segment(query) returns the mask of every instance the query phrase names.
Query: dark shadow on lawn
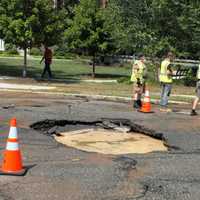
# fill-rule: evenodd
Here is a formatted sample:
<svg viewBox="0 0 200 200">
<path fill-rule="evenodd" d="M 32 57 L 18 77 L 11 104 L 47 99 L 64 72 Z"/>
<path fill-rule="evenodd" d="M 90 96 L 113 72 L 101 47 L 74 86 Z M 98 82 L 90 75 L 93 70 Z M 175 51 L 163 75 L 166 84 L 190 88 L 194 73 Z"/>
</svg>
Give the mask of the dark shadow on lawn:
<svg viewBox="0 0 200 200">
<path fill-rule="evenodd" d="M 1 62 L 0 65 L 0 76 L 6 76 L 18 78 L 22 78 L 22 72 L 23 66 L 19 65 L 7 65 Z M 80 78 L 76 78 L 72 76 L 66 74 L 62 71 L 52 71 L 54 77 L 53 78 L 50 82 L 66 83 L 80 82 Z M 43 70 L 43 68 L 41 69 L 30 66 L 27 66 L 27 78 L 32 78 L 39 82 L 42 81 L 48 80 L 49 82 L 47 74 L 44 76 L 47 78 L 41 79 L 41 75 Z"/>
<path fill-rule="evenodd" d="M 82 78 L 88 78 L 88 79 L 92 78 L 92 74 L 90 73 L 82 73 L 70 74 L 66 74 L 61 71 L 55 71 L 55 73 L 58 78 L 59 80 L 59 78 L 63 79 L 64 78 L 71 79 L 80 80 Z M 113 79 L 115 79 L 129 77 L 128 75 L 116 74 L 110 74 L 106 73 L 108 74 L 102 73 L 96 73 L 95 76 L 95 78 Z M 61 73 L 63 74 L 60 74 Z"/>
<path fill-rule="evenodd" d="M 91 73 L 85 72 L 87 73 L 79 72 L 81 73 L 77 72 L 72 74 L 67 74 L 67 72 L 64 72 L 60 70 L 55 70 L 52 68 L 53 79 L 50 81 L 53 83 L 78 83 L 80 82 L 81 78 L 85 78 L 90 79 L 92 78 Z M 0 76 L 4 76 L 17 77 L 21 78 L 22 76 L 22 72 L 23 66 L 21 65 L 7 65 L 6 63 L 2 62 L 0 62 Z M 42 79 L 41 80 L 41 76 L 43 69 L 44 68 L 38 68 L 30 66 L 27 66 L 27 78 L 32 78 L 36 80 L 37 81 L 43 81 L 48 80 L 47 74 L 46 73 L 46 78 Z M 103 73 L 96 73 L 96 78 L 112 79 L 116 79 L 124 77 L 129 77 L 126 75 Z"/>
<path fill-rule="evenodd" d="M 18 65 L 7 65 L 1 62 L 0 65 L 0 75 L 3 76 L 19 77 L 23 76 L 22 75 L 22 66 Z"/>
<path fill-rule="evenodd" d="M 103 73 L 105 74 L 101 73 L 96 73 L 95 77 L 98 78 L 112 79 L 116 79 L 124 77 L 129 77 L 127 75 L 115 74 L 107 74 Z M 87 73 L 88 74 L 80 74 L 80 76 L 90 76 L 91 78 L 91 74 Z"/>
<path fill-rule="evenodd" d="M 52 83 L 67 83 L 65 84 L 77 83 L 81 82 L 81 79 L 92 79 L 92 75 L 89 73 L 83 73 L 79 74 L 79 73 L 71 75 L 68 75 L 64 73 L 61 71 L 57 71 L 52 73 L 55 74 L 51 80 Z M 113 74 L 98 74 L 98 72 L 95 76 L 96 79 L 115 79 L 115 80 L 120 78 L 129 77 L 125 75 Z M 38 81 L 46 81 L 48 80 L 47 76 L 45 79 L 37 78 L 35 79 Z"/>
<path fill-rule="evenodd" d="M 46 76 L 45 78 L 33 78 L 38 82 L 48 82 L 46 81 L 53 83 L 60 83 L 69 84 L 76 83 L 80 83 L 80 79 L 75 79 L 71 78 L 67 79 L 61 79 L 54 77 L 53 78 L 49 80 Z"/>
</svg>

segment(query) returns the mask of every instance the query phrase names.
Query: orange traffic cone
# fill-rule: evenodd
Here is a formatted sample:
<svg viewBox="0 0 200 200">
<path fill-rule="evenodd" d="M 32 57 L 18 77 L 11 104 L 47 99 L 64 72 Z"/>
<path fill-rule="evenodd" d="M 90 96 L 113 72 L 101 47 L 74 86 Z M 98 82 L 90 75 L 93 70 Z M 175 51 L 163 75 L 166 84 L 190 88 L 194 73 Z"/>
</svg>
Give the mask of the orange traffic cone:
<svg viewBox="0 0 200 200">
<path fill-rule="evenodd" d="M 140 112 L 147 113 L 153 113 L 151 110 L 151 106 L 150 99 L 149 90 L 147 89 L 146 88 L 144 98 L 142 104 L 142 108 L 141 106 Z"/>
<path fill-rule="evenodd" d="M 14 175 L 21 176 L 25 174 L 27 170 L 26 169 L 22 167 L 22 162 L 21 153 L 19 149 L 18 139 L 16 123 L 16 119 L 14 117 L 10 122 L 10 128 L 9 135 L 7 141 L 6 149 L 4 152 L 3 159 L 3 163 L 0 168 L 0 175 Z"/>
</svg>

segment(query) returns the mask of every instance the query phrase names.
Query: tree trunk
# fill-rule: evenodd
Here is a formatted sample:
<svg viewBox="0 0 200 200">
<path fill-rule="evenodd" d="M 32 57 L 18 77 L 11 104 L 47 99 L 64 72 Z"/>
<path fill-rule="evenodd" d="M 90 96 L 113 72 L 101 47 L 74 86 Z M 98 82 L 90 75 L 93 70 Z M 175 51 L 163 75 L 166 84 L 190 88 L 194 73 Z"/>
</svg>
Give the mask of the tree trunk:
<svg viewBox="0 0 200 200">
<path fill-rule="evenodd" d="M 25 78 L 27 74 L 27 48 L 24 48 L 24 61 L 23 74 L 24 79 Z"/>
<path fill-rule="evenodd" d="M 93 60 L 92 67 L 93 65 L 92 74 L 92 78 L 95 78 L 95 66 L 96 68 L 95 63 L 95 55 L 93 56 Z"/>
<path fill-rule="evenodd" d="M 154 70 L 154 76 L 156 81 L 159 81 L 160 69 L 160 62 L 158 60 L 152 59 L 152 64 L 156 67 L 154 68 L 155 72 Z"/>
<path fill-rule="evenodd" d="M 109 0 L 99 0 L 100 4 L 101 9 L 102 8 L 106 8 L 108 1 Z"/>
</svg>

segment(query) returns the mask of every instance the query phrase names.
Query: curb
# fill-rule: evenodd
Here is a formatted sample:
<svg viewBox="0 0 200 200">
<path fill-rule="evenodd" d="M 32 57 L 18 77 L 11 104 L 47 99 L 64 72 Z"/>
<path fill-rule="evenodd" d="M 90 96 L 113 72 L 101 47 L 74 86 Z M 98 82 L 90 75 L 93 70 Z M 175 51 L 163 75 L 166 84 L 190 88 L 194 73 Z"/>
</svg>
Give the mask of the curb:
<svg viewBox="0 0 200 200">
<path fill-rule="evenodd" d="M 15 89 L 0 89 L 0 91 L 15 92 L 23 92 L 35 94 L 40 94 L 57 95 L 61 95 L 74 98 L 85 98 L 89 100 L 96 100 L 103 101 L 101 100 L 107 101 L 122 102 L 127 103 L 131 101 L 133 99 L 130 97 L 126 97 L 114 96 L 96 95 L 82 94 L 70 93 L 58 92 L 54 92 L 36 91 L 29 90 Z M 172 100 L 168 102 L 172 104 L 180 104 L 189 105 L 190 103 L 182 101 L 174 101 Z M 158 104 L 159 104 L 159 99 L 151 99 L 151 103 Z"/>
<path fill-rule="evenodd" d="M 113 96 L 96 95 L 79 94 L 72 94 L 68 93 L 70 94 L 65 93 L 64 96 L 67 96 L 80 98 L 84 98 L 96 100 L 104 100 L 111 101 L 126 102 L 126 103 L 131 101 L 132 99 L 131 97 L 127 97 Z M 183 104 L 187 105 L 190 104 L 190 103 L 182 101 L 175 101 L 171 100 L 170 102 L 169 100 L 169 103 L 176 104 Z M 159 99 L 151 99 L 150 102 L 155 104 L 159 104 Z"/>
</svg>

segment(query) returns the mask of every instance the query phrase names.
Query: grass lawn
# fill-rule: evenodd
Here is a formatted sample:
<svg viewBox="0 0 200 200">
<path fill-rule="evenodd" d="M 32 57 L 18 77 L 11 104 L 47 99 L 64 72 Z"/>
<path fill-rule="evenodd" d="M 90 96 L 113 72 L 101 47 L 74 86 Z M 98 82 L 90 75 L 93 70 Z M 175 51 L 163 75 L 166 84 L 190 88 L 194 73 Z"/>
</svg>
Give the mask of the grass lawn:
<svg viewBox="0 0 200 200">
<path fill-rule="evenodd" d="M 91 77 L 92 67 L 86 62 L 88 61 L 74 60 L 66 60 L 60 59 L 62 60 L 55 59 L 57 60 L 54 60 L 51 67 L 53 74 L 56 79 L 84 79 L 89 78 Z M 22 73 L 23 63 L 23 59 L 21 58 L 8 58 L 0 57 L 0 75 L 18 76 L 20 77 Z M 97 78 L 110 79 L 117 79 L 121 77 L 125 77 L 130 75 L 131 71 L 131 66 L 124 67 L 98 66 L 96 68 L 96 76 Z M 43 68 L 43 64 L 39 64 L 40 58 L 32 60 L 28 60 L 28 77 L 36 78 L 40 78 Z"/>
<path fill-rule="evenodd" d="M 91 76 L 90 76 L 92 68 L 86 61 L 76 60 L 54 60 L 52 66 L 53 75 L 56 79 L 61 81 L 55 82 L 53 81 L 49 84 L 57 87 L 57 91 L 69 93 L 86 94 L 106 95 L 117 96 L 130 97 L 132 94 L 132 85 L 124 83 L 87 83 L 78 81 L 81 79 L 91 79 Z M 10 76 L 19 77 L 19 79 L 9 80 L 9 82 L 21 83 L 42 84 L 46 84 L 46 82 L 37 79 L 40 78 L 43 68 L 43 64 L 39 64 L 40 59 L 32 59 L 28 61 L 28 77 L 34 79 L 21 79 L 22 72 L 23 58 L 6 58 L 0 57 L 0 76 Z M 96 74 L 97 79 L 117 79 L 125 77 L 129 77 L 131 72 L 131 66 L 127 65 L 126 67 L 108 66 L 96 66 Z M 172 94 L 185 95 L 195 95 L 194 87 L 186 87 L 182 85 L 178 84 L 174 84 Z M 160 87 L 159 83 L 153 84 L 149 82 L 150 93 L 152 98 L 159 98 L 160 92 Z M 182 100 L 191 101 L 191 98 L 183 97 L 171 97 L 170 100 Z M 76 82 L 71 82 L 68 80 L 73 80 Z"/>
</svg>

